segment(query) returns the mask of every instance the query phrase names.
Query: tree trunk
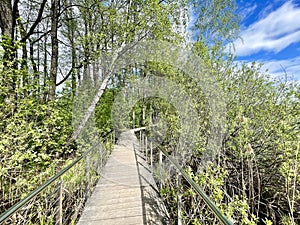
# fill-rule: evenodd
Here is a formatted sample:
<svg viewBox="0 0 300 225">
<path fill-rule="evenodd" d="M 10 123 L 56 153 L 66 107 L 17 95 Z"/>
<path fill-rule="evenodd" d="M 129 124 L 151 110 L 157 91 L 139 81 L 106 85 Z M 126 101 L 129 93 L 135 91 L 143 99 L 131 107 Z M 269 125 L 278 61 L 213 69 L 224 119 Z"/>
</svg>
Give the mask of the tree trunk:
<svg viewBox="0 0 300 225">
<path fill-rule="evenodd" d="M 48 68 L 47 64 L 48 62 L 47 45 L 47 34 L 44 39 L 43 48 L 44 57 L 43 60 L 43 85 L 42 89 L 43 93 L 43 101 L 46 103 L 49 90 L 47 87 L 49 85 L 47 84 L 48 78 Z M 48 30 L 48 24 L 47 22 L 46 27 Z"/>
<path fill-rule="evenodd" d="M 19 0 L 14 0 L 14 6 L 13 8 L 11 0 L 0 0 L 0 23 L 1 33 L 3 36 L 1 42 L 1 46 L 4 50 L 3 61 L 3 65 L 6 71 L 13 69 L 17 69 L 17 66 L 15 58 L 17 57 L 17 53 L 16 49 L 14 45 L 14 30 L 16 18 L 16 8 Z M 13 106 L 12 107 L 12 113 L 16 108 L 16 102 L 17 98 L 16 89 L 17 78 L 16 73 L 8 74 L 4 74 L 4 83 L 2 84 L 8 88 L 8 92 L 0 96 L 1 101 L 7 99 L 7 101 L 11 101 Z"/>
<path fill-rule="evenodd" d="M 58 60 L 58 40 L 57 36 L 58 24 L 58 16 L 59 4 L 59 0 L 52 0 L 51 7 L 51 37 L 52 53 L 51 58 L 50 77 L 49 97 L 48 100 L 50 101 L 55 99 L 56 83 L 57 78 Z"/>
<path fill-rule="evenodd" d="M 98 67 L 96 66 L 98 66 L 97 62 L 93 62 L 92 66 L 93 70 L 93 77 L 94 87 L 97 88 L 98 82 Z"/>
<path fill-rule="evenodd" d="M 76 71 L 77 70 L 73 69 L 72 74 L 71 80 L 72 84 L 72 93 L 74 99 L 76 92 Z M 75 67 L 77 63 L 77 58 L 75 45 L 73 41 L 71 42 L 72 48 L 72 68 L 75 68 Z"/>
<path fill-rule="evenodd" d="M 1 0 L 0 3 L 0 20 L 1 34 L 3 35 L 2 40 L 5 44 L 3 45 L 2 46 L 4 50 L 4 55 L 3 57 L 4 61 L 4 65 L 6 68 L 9 64 L 9 62 L 14 62 L 14 58 L 16 57 L 16 51 L 14 47 L 14 32 L 15 20 L 16 16 L 11 3 L 11 0 Z M 16 0 L 14 8 L 17 7 L 17 2 Z"/>
<path fill-rule="evenodd" d="M 37 65 L 34 58 L 34 47 L 33 43 L 31 39 L 29 39 L 30 45 L 30 60 L 32 65 L 33 73 L 34 77 L 33 75 L 33 84 L 34 84 L 32 89 L 33 95 L 34 97 L 38 97 L 39 95 L 39 73 Z"/>
<path fill-rule="evenodd" d="M 11 38 L 12 38 L 13 28 L 13 15 L 11 0 L 1 0 L 0 3 L 0 26 L 2 31 L 2 35 L 6 35 Z"/>
</svg>

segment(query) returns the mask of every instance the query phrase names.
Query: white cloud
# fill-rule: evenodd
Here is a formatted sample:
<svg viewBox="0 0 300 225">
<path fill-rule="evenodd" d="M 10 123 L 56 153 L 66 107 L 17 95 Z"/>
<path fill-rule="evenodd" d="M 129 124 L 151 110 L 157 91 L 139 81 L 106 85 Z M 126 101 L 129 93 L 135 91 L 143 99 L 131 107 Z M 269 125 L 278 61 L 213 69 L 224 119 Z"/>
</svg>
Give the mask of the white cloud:
<svg viewBox="0 0 300 225">
<path fill-rule="evenodd" d="M 243 20 L 247 18 L 254 12 L 257 7 L 257 4 L 254 4 L 252 7 L 251 4 L 246 4 L 246 7 L 240 10 L 238 13 L 241 15 L 242 19 Z"/>
<path fill-rule="evenodd" d="M 292 80 L 295 81 L 300 84 L 300 56 L 298 57 L 297 57 L 285 60 L 257 60 L 256 63 L 261 63 L 263 64 L 261 70 L 261 72 L 265 72 L 267 70 L 271 77 L 276 78 L 281 78 L 287 75 L 288 80 Z M 252 65 L 252 61 L 246 60 L 236 60 L 237 64 L 240 68 L 241 64 L 244 63 L 250 66 Z"/>
<path fill-rule="evenodd" d="M 300 66 L 299 61 L 300 63 L 300 57 L 296 57 L 291 59 L 285 60 L 279 60 L 263 61 L 259 61 L 265 64 L 263 66 L 262 70 L 263 69 L 264 70 L 268 69 L 270 74 L 274 77 L 282 77 L 286 73 L 289 79 L 300 81 Z"/>
<path fill-rule="evenodd" d="M 239 56 L 245 56 L 253 54 L 263 50 L 277 53 L 292 44 L 300 41 L 300 8 L 295 5 L 292 1 L 288 1 L 279 8 L 269 14 L 264 18 L 254 23 L 240 33 L 243 40 L 244 41 L 238 40 L 233 44 L 235 44 L 236 54 Z"/>
</svg>

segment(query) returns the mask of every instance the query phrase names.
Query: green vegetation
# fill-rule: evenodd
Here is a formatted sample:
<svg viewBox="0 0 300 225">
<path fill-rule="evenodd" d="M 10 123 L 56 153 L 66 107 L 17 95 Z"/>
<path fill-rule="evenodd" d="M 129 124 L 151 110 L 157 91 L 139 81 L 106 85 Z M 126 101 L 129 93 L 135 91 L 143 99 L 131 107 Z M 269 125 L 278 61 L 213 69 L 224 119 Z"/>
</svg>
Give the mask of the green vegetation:
<svg viewBox="0 0 300 225">
<path fill-rule="evenodd" d="M 192 100 L 192 107 L 198 114 L 196 127 L 200 127 L 195 144 L 188 149 L 192 154 L 185 163 L 186 171 L 190 176 L 235 224 L 300 224 L 300 104 L 300 86 L 290 81 L 271 80 L 267 72 L 261 71 L 261 65 L 237 65 L 232 54 L 226 53 L 226 45 L 237 38 L 239 18 L 235 13 L 235 2 L 230 0 L 223 1 L 211 0 L 196 1 L 192 4 L 184 0 L 169 1 L 147 0 L 117 1 L 81 0 L 72 1 L 60 0 L 43 0 L 41 4 L 30 0 L 22 1 L 22 6 L 18 1 L 2 0 L 0 6 L 0 144 L 0 213 L 5 211 L 86 150 L 100 137 L 104 137 L 114 129 L 111 116 L 113 103 L 117 95 L 136 80 L 153 76 L 165 78 L 177 84 Z M 226 94 L 224 98 L 225 106 L 224 135 L 221 141 L 221 151 L 213 158 L 202 159 L 211 147 L 208 141 L 212 127 L 209 103 L 206 91 L 184 71 L 171 65 L 150 61 L 128 65 L 120 71 L 113 71 L 114 61 L 109 66 L 104 61 L 121 55 L 126 45 L 130 48 L 141 41 L 154 39 L 165 41 L 192 49 L 193 53 L 201 59 L 215 81 L 215 85 Z M 131 128 L 156 124 L 158 119 L 167 125 L 161 146 L 171 154 L 181 146 L 180 137 L 185 135 L 186 128 L 181 124 L 175 106 L 158 96 L 140 99 L 128 113 Z M 184 183 L 181 189 L 183 205 L 182 216 L 185 224 L 215 224 L 217 220 L 188 184 Z M 178 192 L 176 184 L 176 174 L 166 174 L 161 195 L 165 200 L 174 223 L 177 219 L 176 196 Z M 67 189 L 76 196 L 80 196 L 85 174 L 82 162 L 63 179 Z M 186 32 L 190 6 L 197 18 L 192 31 L 199 35 L 192 43 L 188 43 Z M 86 112 L 97 92 L 100 98 L 89 116 Z M 50 216 L 46 218 L 40 217 L 40 224 L 52 224 Z M 83 205 L 74 198 L 64 204 Z M 84 118 L 86 122 L 84 131 L 77 127 Z M 93 183 L 100 176 L 95 171 L 91 175 Z M 47 192 L 39 198 L 46 199 Z M 106 150 L 113 144 L 108 142 Z M 80 212 L 69 212 L 77 216 Z M 156 136 L 148 129 L 149 135 Z M 36 205 L 37 208 L 50 206 Z M 74 222 L 76 217 L 69 220 Z"/>
</svg>

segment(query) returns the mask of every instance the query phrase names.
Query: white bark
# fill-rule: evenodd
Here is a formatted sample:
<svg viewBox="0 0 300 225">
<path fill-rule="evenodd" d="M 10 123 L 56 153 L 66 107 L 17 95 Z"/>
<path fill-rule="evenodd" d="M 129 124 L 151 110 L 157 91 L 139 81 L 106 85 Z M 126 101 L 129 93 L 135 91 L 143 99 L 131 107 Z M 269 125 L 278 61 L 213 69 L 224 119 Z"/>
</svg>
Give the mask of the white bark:
<svg viewBox="0 0 300 225">
<path fill-rule="evenodd" d="M 109 81 L 111 78 L 113 74 L 113 70 L 115 63 L 118 58 L 123 52 L 122 52 L 125 46 L 125 43 L 123 43 L 121 47 L 119 49 L 115 54 L 110 64 L 109 69 L 106 76 L 101 85 L 99 89 L 92 102 L 85 113 L 78 127 L 74 132 L 72 136 L 73 139 L 79 138 L 78 137 L 84 128 L 95 109 L 97 104 L 99 101 L 103 93 L 107 86 Z"/>
</svg>

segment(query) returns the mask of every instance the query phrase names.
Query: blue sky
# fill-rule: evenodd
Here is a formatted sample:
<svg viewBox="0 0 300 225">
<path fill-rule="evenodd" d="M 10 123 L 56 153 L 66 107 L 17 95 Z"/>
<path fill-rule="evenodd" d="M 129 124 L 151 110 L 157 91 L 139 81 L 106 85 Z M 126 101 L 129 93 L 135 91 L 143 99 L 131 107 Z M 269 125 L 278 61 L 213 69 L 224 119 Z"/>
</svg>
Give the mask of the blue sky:
<svg viewBox="0 0 300 225">
<path fill-rule="evenodd" d="M 300 0 L 237 0 L 238 8 L 238 12 L 241 17 L 240 31 L 240 36 L 243 40 L 236 40 L 234 44 L 236 49 L 235 53 L 238 57 L 237 60 L 247 62 L 254 61 L 264 63 L 263 69 L 269 69 L 269 73 L 273 76 L 282 76 L 285 70 L 290 78 L 294 80 L 300 81 Z"/>
</svg>

